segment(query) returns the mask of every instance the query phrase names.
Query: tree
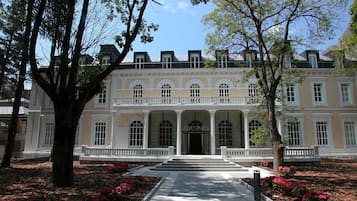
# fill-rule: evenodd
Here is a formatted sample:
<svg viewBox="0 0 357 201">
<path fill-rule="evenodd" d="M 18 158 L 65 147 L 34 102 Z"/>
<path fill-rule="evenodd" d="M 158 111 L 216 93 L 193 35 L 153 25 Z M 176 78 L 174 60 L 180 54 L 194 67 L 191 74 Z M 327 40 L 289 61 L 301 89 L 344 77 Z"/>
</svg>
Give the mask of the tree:
<svg viewBox="0 0 357 201">
<path fill-rule="evenodd" d="M 131 45 L 138 35 L 140 35 L 142 42 L 152 42 L 152 38 L 149 32 L 157 29 L 156 25 L 146 23 L 143 17 L 149 0 L 134 0 L 116 1 L 102 0 L 101 2 L 109 9 L 108 16 L 111 19 L 118 19 L 121 21 L 115 25 L 123 31 L 115 38 L 116 44 L 121 48 L 118 58 L 107 66 L 97 66 L 95 73 L 90 73 L 91 77 L 84 79 L 80 74 L 79 58 L 83 52 L 83 42 L 88 16 L 88 8 L 91 2 L 90 0 L 72 1 L 66 1 L 56 0 L 52 1 L 40 0 L 36 12 L 31 33 L 30 46 L 29 52 L 32 76 L 38 85 L 43 89 L 53 102 L 55 117 L 55 121 L 54 140 L 52 152 L 52 181 L 55 186 L 69 186 L 73 184 L 73 151 L 75 140 L 75 135 L 78 122 L 86 103 L 94 97 L 94 95 L 101 91 L 102 85 L 102 80 L 106 78 L 122 61 L 131 49 Z M 36 44 L 41 30 L 51 30 L 47 35 L 51 42 L 50 63 L 47 69 L 43 69 L 39 68 L 36 60 Z M 57 53 L 60 58 L 59 64 L 55 66 L 55 57 Z"/>
<path fill-rule="evenodd" d="M 276 117 L 276 109 L 277 91 L 287 70 L 286 61 L 290 60 L 293 52 L 291 43 L 296 42 L 307 42 L 308 39 L 312 41 L 320 41 L 331 36 L 337 17 L 338 6 L 344 5 L 344 1 L 304 0 L 281 0 L 277 1 L 269 0 L 242 0 L 238 1 L 234 0 L 211 0 L 217 7 L 204 18 L 204 23 L 214 31 L 207 36 L 207 42 L 210 46 L 210 50 L 217 49 L 231 49 L 237 51 L 242 50 L 249 54 L 257 50 L 259 59 L 251 62 L 253 68 L 250 73 L 255 77 L 263 99 L 267 114 L 268 130 L 273 148 L 274 158 L 274 170 L 283 163 L 283 153 L 284 147 L 281 136 L 278 131 Z M 205 0 L 191 0 L 195 4 L 202 2 L 208 2 Z M 299 26 L 300 30 L 291 30 Z"/>
<path fill-rule="evenodd" d="M 8 130 L 8 136 L 3 159 L 0 167 L 9 167 L 11 162 L 12 154 L 15 142 L 18 124 L 18 120 L 19 108 L 20 108 L 22 95 L 26 73 L 26 68 L 28 61 L 28 50 L 31 24 L 32 20 L 32 12 L 34 0 L 29 0 L 28 5 L 27 3 L 27 8 L 24 8 L 26 4 L 24 1 L 16 0 L 12 2 L 12 7 L 20 6 L 20 9 L 22 9 L 22 12 L 18 13 L 17 18 L 18 19 L 17 23 L 12 24 L 14 28 L 22 32 L 23 23 L 25 26 L 25 31 L 19 35 L 21 35 L 20 40 L 18 47 L 20 51 L 20 57 L 21 59 L 19 68 L 19 72 L 17 81 L 14 101 L 12 114 Z M 16 15 L 12 15 L 13 17 Z"/>
</svg>

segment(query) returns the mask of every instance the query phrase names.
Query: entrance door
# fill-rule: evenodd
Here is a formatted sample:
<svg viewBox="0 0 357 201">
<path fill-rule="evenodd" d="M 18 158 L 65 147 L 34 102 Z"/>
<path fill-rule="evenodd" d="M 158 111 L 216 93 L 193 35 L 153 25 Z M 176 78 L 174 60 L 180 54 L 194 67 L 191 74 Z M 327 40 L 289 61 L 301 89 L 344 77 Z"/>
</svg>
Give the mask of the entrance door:
<svg viewBox="0 0 357 201">
<path fill-rule="evenodd" d="M 190 154 L 203 154 L 202 149 L 202 134 L 189 134 L 189 144 Z"/>
</svg>

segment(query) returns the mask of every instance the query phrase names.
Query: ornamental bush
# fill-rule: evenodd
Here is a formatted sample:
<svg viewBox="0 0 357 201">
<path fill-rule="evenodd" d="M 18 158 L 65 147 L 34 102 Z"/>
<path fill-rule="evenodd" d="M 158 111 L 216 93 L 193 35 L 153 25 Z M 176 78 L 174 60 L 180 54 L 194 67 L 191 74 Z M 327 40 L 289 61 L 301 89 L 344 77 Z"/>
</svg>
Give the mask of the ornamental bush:
<svg viewBox="0 0 357 201">
<path fill-rule="evenodd" d="M 293 167 L 283 166 L 279 166 L 278 168 L 278 172 L 279 176 L 289 178 L 294 176 L 295 174 L 295 169 Z"/>
<path fill-rule="evenodd" d="M 115 173 L 122 173 L 128 171 L 129 167 L 129 164 L 126 162 L 119 162 L 121 163 L 117 163 L 109 165 L 108 166 L 107 168 L 110 172 Z"/>
<path fill-rule="evenodd" d="M 329 199 L 329 195 L 328 194 L 316 191 L 309 191 L 309 192 L 304 195 L 303 194 L 302 201 L 327 201 Z"/>
</svg>

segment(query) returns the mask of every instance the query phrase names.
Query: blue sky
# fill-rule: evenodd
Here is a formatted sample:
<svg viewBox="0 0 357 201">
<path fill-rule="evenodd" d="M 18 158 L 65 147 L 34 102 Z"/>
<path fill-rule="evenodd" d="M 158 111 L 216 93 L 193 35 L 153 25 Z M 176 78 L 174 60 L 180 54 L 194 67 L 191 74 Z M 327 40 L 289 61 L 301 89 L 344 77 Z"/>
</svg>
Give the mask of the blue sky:
<svg viewBox="0 0 357 201">
<path fill-rule="evenodd" d="M 190 0 L 156 0 L 164 4 L 161 6 L 151 3 L 146 12 L 146 18 L 149 22 L 153 22 L 159 24 L 159 30 L 153 34 L 154 38 L 153 42 L 149 44 L 141 44 L 138 39 L 134 44 L 134 51 L 147 51 L 152 56 L 156 56 L 160 54 L 160 51 L 173 50 L 176 55 L 186 55 L 188 50 L 205 50 L 207 47 L 205 43 L 205 37 L 207 33 L 204 26 L 201 21 L 203 16 L 213 10 L 214 6 L 213 4 L 204 4 L 193 7 Z M 325 41 L 325 44 L 317 45 L 315 49 L 320 50 L 324 50 L 338 41 L 338 39 L 347 28 L 350 17 L 348 13 L 349 6 L 345 9 L 340 11 L 342 15 L 342 19 L 338 25 L 333 40 Z M 129 52 L 129 56 L 133 55 Z"/>
</svg>

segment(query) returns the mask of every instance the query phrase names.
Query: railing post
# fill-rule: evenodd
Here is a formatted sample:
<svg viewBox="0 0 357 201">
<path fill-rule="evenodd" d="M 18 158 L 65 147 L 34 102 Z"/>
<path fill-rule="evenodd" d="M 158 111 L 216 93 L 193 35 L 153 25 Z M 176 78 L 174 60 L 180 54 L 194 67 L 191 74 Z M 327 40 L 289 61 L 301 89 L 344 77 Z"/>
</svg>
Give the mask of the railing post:
<svg viewBox="0 0 357 201">
<path fill-rule="evenodd" d="M 86 151 L 87 149 L 87 145 L 82 145 L 82 153 L 85 155 L 87 155 Z"/>
<path fill-rule="evenodd" d="M 173 156 L 174 155 L 174 151 L 175 147 L 173 146 L 168 146 L 168 154 L 169 156 Z"/>
<path fill-rule="evenodd" d="M 227 155 L 227 146 L 221 146 L 221 154 L 222 158 L 225 158 Z"/>
<path fill-rule="evenodd" d="M 314 151 L 314 156 L 316 156 L 314 157 L 319 156 L 319 150 L 318 149 L 319 147 L 315 145 L 313 146 L 312 147 Z"/>
<path fill-rule="evenodd" d="M 253 181 L 254 193 L 254 200 L 256 201 L 260 201 L 261 199 L 261 194 L 260 179 L 260 171 L 258 170 L 254 170 L 254 177 Z"/>
</svg>

